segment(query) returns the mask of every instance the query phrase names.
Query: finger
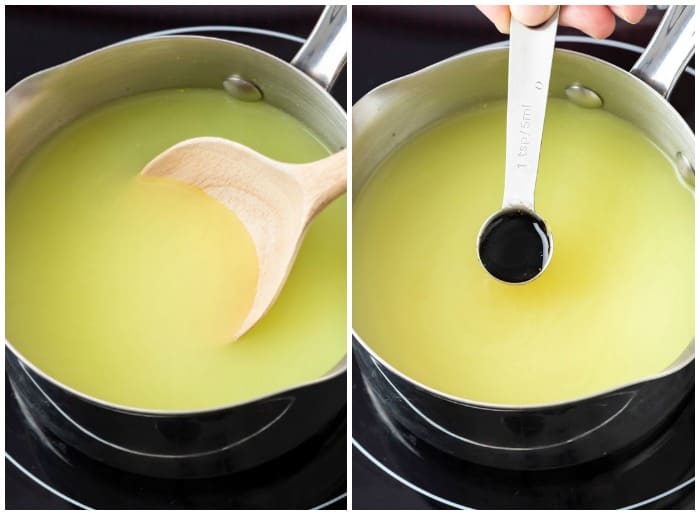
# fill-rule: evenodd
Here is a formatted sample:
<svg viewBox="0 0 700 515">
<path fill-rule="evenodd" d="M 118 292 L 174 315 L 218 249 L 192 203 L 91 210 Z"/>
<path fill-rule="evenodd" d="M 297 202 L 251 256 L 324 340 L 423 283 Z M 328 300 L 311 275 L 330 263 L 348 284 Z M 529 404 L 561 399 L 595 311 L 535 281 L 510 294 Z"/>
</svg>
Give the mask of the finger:
<svg viewBox="0 0 700 515">
<path fill-rule="evenodd" d="M 611 10 L 607 6 L 595 5 L 566 5 L 561 8 L 559 20 L 560 25 L 576 28 L 595 38 L 602 39 L 606 38 L 612 34 L 615 28 L 615 18 Z"/>
<path fill-rule="evenodd" d="M 491 21 L 502 34 L 508 34 L 510 25 L 510 8 L 506 5 L 477 5 L 476 7 Z"/>
<path fill-rule="evenodd" d="M 556 6 L 532 5 L 511 5 L 510 8 L 511 16 L 522 24 L 529 26 L 535 26 L 540 25 L 547 21 L 554 13 L 556 9 Z"/>
<path fill-rule="evenodd" d="M 609 6 L 613 13 L 628 23 L 635 24 L 642 20 L 646 13 L 647 9 L 646 5 L 631 5 L 629 6 Z"/>
</svg>

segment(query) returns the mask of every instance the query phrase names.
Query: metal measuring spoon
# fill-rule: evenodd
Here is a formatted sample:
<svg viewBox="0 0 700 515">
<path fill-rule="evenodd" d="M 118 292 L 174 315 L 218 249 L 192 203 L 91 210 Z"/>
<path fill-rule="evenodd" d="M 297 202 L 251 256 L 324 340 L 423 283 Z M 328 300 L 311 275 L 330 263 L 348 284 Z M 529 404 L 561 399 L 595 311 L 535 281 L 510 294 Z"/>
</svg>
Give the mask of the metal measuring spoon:
<svg viewBox="0 0 700 515">
<path fill-rule="evenodd" d="M 545 23 L 537 27 L 528 27 L 511 18 L 508 77 L 505 188 L 502 208 L 486 220 L 479 232 L 477 239 L 477 248 L 480 262 L 491 275 L 502 281 L 510 283 L 526 283 L 538 277 L 548 265 L 553 251 L 553 241 L 544 221 L 534 210 L 534 195 L 553 54 L 559 11 L 558 7 L 555 14 Z"/>
</svg>

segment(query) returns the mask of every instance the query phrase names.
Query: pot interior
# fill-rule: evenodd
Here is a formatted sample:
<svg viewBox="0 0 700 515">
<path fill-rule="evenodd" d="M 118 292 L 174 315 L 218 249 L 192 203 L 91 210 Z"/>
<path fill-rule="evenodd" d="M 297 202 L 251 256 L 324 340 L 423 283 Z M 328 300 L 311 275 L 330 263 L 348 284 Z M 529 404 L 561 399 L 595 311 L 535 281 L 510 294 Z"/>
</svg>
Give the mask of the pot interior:
<svg viewBox="0 0 700 515">
<path fill-rule="evenodd" d="M 367 94 L 353 107 L 353 195 L 358 195 L 368 180 L 383 161 L 412 136 L 448 116 L 489 101 L 504 100 L 507 95 L 507 47 L 487 50 L 478 50 L 458 55 L 420 71 L 385 84 Z M 636 77 L 604 61 L 571 51 L 556 49 L 550 87 L 550 97 L 566 98 L 566 88 L 577 83 L 592 89 L 603 98 L 604 109 L 638 127 L 675 163 L 677 154 L 682 154 L 694 168 L 694 136 L 682 117 L 659 95 Z M 694 343 L 692 340 L 675 361 L 657 376 L 673 373 L 688 364 L 694 357 Z M 694 192 L 694 174 L 692 168 L 677 167 L 679 178 L 690 190 Z M 392 370 L 397 371 L 371 349 L 372 343 L 360 334 L 358 340 L 377 358 Z"/>
<path fill-rule="evenodd" d="M 362 98 L 353 108 L 353 196 L 358 193 L 377 166 L 400 145 L 414 134 L 447 116 L 483 102 L 507 98 L 507 47 L 487 50 L 477 50 L 458 55 L 417 72 L 382 85 Z M 554 58 L 549 93 L 551 97 L 566 98 L 566 88 L 578 82 L 597 92 L 603 99 L 605 109 L 639 128 L 673 160 L 680 151 L 694 168 L 694 135 L 681 116 L 664 99 L 636 77 L 604 61 L 573 51 L 557 49 Z M 694 173 L 687 169 L 683 179 L 694 190 Z"/>
<path fill-rule="evenodd" d="M 116 99 L 146 92 L 177 88 L 221 88 L 223 80 L 236 73 L 255 83 L 264 95 L 266 102 L 290 114 L 310 128 L 328 148 L 336 150 L 346 145 L 346 120 L 344 111 L 327 92 L 302 72 L 282 60 L 254 48 L 223 40 L 196 36 L 167 36 L 117 44 L 81 57 L 63 65 L 43 71 L 24 80 L 11 89 L 6 96 L 6 178 L 10 177 L 38 146 L 56 131 L 92 109 Z M 322 377 L 334 377 L 347 369 L 344 357 Z M 34 368 L 10 343 L 9 349 Z"/>
<path fill-rule="evenodd" d="M 255 83 L 262 91 L 267 102 L 287 112 L 308 126 L 334 151 L 345 146 L 346 132 L 345 113 L 329 94 L 302 72 L 280 59 L 254 48 L 224 40 L 198 36 L 165 36 L 116 44 L 31 76 L 13 87 L 6 96 L 6 175 L 11 175 L 22 161 L 49 135 L 91 109 L 115 99 L 143 92 L 176 88 L 221 88 L 224 80 L 232 74 L 237 74 Z"/>
</svg>

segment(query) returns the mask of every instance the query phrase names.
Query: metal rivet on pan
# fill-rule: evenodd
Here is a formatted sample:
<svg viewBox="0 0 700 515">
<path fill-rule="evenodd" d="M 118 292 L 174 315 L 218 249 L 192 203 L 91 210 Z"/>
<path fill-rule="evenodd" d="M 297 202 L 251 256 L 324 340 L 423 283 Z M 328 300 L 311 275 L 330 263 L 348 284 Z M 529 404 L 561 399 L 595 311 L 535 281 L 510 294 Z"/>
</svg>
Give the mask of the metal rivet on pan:
<svg viewBox="0 0 700 515">
<path fill-rule="evenodd" d="M 683 182 L 687 184 L 690 188 L 694 189 L 694 177 L 695 179 L 694 169 L 687 157 L 682 153 L 678 152 L 675 157 L 676 165 L 676 169 L 679 176 Z"/>
<path fill-rule="evenodd" d="M 589 108 L 600 108 L 603 104 L 603 98 L 591 89 L 578 83 L 574 83 L 566 88 L 565 93 L 569 100 L 582 107 Z"/>
<path fill-rule="evenodd" d="M 229 94 L 238 99 L 243 101 L 252 102 L 261 100 L 263 98 L 263 94 L 256 84 L 238 75 L 233 74 L 223 81 L 224 88 Z"/>
</svg>

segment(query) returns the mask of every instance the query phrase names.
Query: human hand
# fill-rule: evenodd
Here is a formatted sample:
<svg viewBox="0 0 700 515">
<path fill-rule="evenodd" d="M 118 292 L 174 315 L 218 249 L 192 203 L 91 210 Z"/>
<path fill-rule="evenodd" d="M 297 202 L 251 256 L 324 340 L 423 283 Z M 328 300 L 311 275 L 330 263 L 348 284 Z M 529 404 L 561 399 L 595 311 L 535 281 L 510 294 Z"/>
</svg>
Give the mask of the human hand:
<svg viewBox="0 0 700 515">
<path fill-rule="evenodd" d="M 560 10 L 559 25 L 576 28 L 593 37 L 601 39 L 606 38 L 613 33 L 616 23 L 616 16 L 629 23 L 636 24 L 645 16 L 647 7 L 643 5 L 625 6 L 583 5 L 563 5 Z M 532 26 L 540 25 L 549 19 L 554 13 L 556 6 L 496 5 L 478 5 L 477 7 L 496 27 L 503 34 L 509 33 L 511 16 L 525 25 Z"/>
</svg>

